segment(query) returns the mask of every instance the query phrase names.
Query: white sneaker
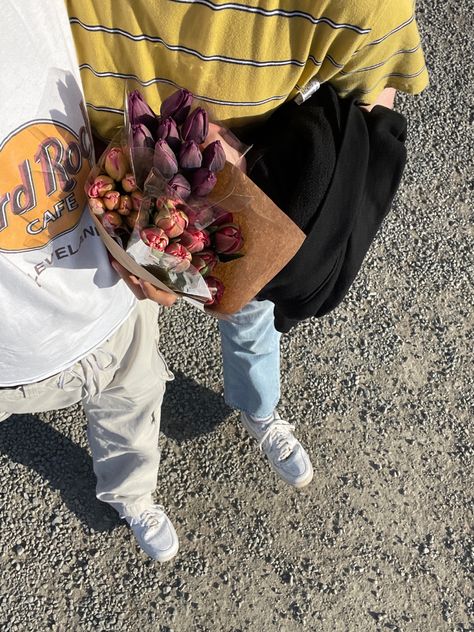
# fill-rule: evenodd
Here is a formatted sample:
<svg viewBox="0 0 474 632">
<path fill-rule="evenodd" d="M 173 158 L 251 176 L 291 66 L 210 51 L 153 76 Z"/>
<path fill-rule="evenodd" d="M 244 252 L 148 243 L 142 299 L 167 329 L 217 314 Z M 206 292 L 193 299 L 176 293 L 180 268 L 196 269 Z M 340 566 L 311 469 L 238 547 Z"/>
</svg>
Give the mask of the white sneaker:
<svg viewBox="0 0 474 632">
<path fill-rule="evenodd" d="M 255 438 L 259 443 L 260 450 L 264 452 L 275 472 L 287 483 L 297 488 L 303 487 L 309 484 L 313 477 L 313 468 L 308 455 L 302 446 L 292 433 L 295 427 L 281 418 L 276 410 L 267 422 L 256 421 L 248 414 L 241 412 L 241 421 L 251 436 Z"/>
<path fill-rule="evenodd" d="M 174 557 L 178 552 L 179 546 L 178 538 L 175 530 L 171 522 L 160 505 L 153 504 L 146 508 L 138 515 L 125 515 L 124 517 L 130 526 L 134 534 L 139 545 L 145 553 L 152 558 L 161 562 L 167 561 Z"/>
</svg>

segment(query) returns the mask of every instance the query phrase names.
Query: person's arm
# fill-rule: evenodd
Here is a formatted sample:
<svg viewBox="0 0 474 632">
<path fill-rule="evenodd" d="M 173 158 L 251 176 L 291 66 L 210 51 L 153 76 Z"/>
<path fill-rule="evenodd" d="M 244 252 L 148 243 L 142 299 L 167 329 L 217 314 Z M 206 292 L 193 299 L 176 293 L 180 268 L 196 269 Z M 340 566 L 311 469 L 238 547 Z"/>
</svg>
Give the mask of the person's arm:
<svg viewBox="0 0 474 632">
<path fill-rule="evenodd" d="M 366 106 L 360 106 L 369 111 L 376 105 L 381 105 L 393 110 L 396 91 L 394 88 L 388 87 L 383 90 L 379 95 L 375 101 L 375 102 L 370 105 Z"/>
</svg>

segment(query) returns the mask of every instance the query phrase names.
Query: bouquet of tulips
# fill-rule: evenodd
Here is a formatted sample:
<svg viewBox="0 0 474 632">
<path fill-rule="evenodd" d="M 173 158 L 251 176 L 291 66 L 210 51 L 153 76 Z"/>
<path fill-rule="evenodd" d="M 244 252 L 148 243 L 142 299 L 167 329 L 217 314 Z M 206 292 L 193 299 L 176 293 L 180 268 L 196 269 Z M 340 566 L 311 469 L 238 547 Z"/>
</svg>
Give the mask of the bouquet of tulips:
<svg viewBox="0 0 474 632">
<path fill-rule="evenodd" d="M 135 261 L 146 268 L 170 289 L 204 302 L 207 306 L 219 304 L 224 292 L 224 285 L 218 277 L 211 275 L 216 265 L 241 257 L 244 240 L 239 226 L 234 220 L 234 214 L 218 203 L 223 195 L 210 197 L 226 164 L 226 155 L 219 139 L 205 145 L 209 124 L 207 112 L 200 106 L 191 111 L 193 96 L 182 88 L 162 102 L 160 116 L 156 116 L 138 91 L 129 92 L 126 104 L 126 144 L 109 146 L 100 159 L 101 170 L 88 185 L 87 191 L 91 210 L 99 217 L 105 229 L 117 239 Z"/>
<path fill-rule="evenodd" d="M 109 145 L 90 174 L 86 187 L 92 217 L 99 233 L 112 256 L 131 273 L 166 291 L 179 294 L 194 305 L 211 309 L 215 315 L 232 314 L 257 295 L 261 288 L 281 270 L 301 246 L 305 235 L 236 165 L 246 148 L 227 130 L 209 121 L 205 108 L 193 107 L 193 95 L 181 88 L 162 101 L 159 117 L 154 113 L 138 91 L 128 92 L 125 102 L 124 126 L 119 136 Z M 224 147 L 218 138 L 225 138 Z"/>
</svg>

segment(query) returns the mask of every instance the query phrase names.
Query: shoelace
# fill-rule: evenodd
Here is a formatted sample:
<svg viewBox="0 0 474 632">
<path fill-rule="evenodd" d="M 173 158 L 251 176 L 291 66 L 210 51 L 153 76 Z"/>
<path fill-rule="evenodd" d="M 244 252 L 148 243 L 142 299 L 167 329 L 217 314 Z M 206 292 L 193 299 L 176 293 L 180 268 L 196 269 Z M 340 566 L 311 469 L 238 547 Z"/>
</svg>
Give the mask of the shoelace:
<svg viewBox="0 0 474 632">
<path fill-rule="evenodd" d="M 151 527 L 160 527 L 163 521 L 164 517 L 164 508 L 160 505 L 155 505 L 154 507 L 146 509 L 137 517 L 131 517 L 129 521 L 130 526 L 137 524 L 144 526 Z"/>
<path fill-rule="evenodd" d="M 279 452 L 278 460 L 281 461 L 287 459 L 292 453 L 297 441 L 291 432 L 295 430 L 295 427 L 285 420 L 279 419 L 270 423 L 259 442 L 259 446 L 260 450 L 264 450 L 263 446 L 264 442 L 268 440 L 268 446 L 271 451 L 275 446 Z"/>
</svg>

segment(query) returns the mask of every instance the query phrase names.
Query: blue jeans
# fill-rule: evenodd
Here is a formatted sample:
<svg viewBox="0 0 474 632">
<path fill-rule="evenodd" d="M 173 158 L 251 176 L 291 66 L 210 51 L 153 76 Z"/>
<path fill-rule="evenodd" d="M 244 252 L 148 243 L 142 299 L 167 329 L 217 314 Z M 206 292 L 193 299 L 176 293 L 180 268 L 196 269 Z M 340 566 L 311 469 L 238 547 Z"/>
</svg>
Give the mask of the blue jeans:
<svg viewBox="0 0 474 632">
<path fill-rule="evenodd" d="M 229 406 L 259 417 L 264 417 L 270 415 L 280 399 L 280 333 L 275 330 L 273 322 L 273 304 L 269 301 L 259 301 L 253 300 L 226 320 L 219 321 L 222 349 L 224 376 L 224 394 L 226 402 Z"/>
</svg>

